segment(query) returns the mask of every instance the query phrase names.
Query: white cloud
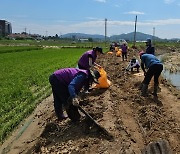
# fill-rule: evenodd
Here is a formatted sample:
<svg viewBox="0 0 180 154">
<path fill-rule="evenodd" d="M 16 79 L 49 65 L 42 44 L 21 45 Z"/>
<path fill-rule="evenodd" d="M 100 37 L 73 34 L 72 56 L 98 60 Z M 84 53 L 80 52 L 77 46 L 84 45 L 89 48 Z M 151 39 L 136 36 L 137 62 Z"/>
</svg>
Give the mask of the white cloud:
<svg viewBox="0 0 180 154">
<path fill-rule="evenodd" d="M 57 20 L 54 22 L 59 23 L 65 23 L 69 21 L 64 20 Z"/>
<path fill-rule="evenodd" d="M 129 11 L 131 12 L 126 12 L 123 14 L 128 14 L 139 15 L 143 15 L 144 13 L 145 12 L 133 11 Z"/>
<path fill-rule="evenodd" d="M 164 0 L 164 1 L 166 4 L 170 4 L 174 2 L 176 0 Z"/>
<path fill-rule="evenodd" d="M 101 19 L 97 20 L 98 19 L 90 21 L 76 23 L 66 22 L 66 24 L 59 23 L 55 25 L 49 25 L 43 24 L 41 25 L 36 23 L 32 24 L 32 23 L 27 26 L 25 23 L 21 24 L 18 22 L 13 21 L 13 32 L 22 32 L 26 26 L 28 33 L 29 31 L 33 34 L 34 33 L 42 35 L 46 35 L 46 32 L 47 34 L 52 36 L 56 34 L 63 34 L 75 32 L 90 34 L 99 34 L 104 35 L 104 31 L 105 23 L 104 19 L 100 20 Z M 151 33 L 152 29 L 152 27 L 156 27 L 158 33 L 162 35 L 158 37 L 166 37 L 168 38 L 179 37 L 180 35 L 179 31 L 177 29 L 180 25 L 180 19 L 168 19 L 164 20 L 155 20 L 137 21 L 137 30 L 146 33 Z M 107 20 L 107 35 L 110 36 L 114 34 L 119 34 L 131 32 L 134 30 L 134 21 L 121 21 Z M 166 30 L 165 29 L 167 29 L 165 33 L 161 33 L 163 32 Z M 174 28 L 169 28 L 171 27 L 176 27 Z"/>
<path fill-rule="evenodd" d="M 121 6 L 117 4 L 113 6 L 120 8 L 119 7 Z"/>
<path fill-rule="evenodd" d="M 97 20 L 99 21 L 92 21 L 84 22 L 76 24 L 70 25 L 70 27 L 99 27 L 104 26 L 105 21 L 101 20 Z"/>
<path fill-rule="evenodd" d="M 180 25 L 180 19 L 167 19 L 163 20 L 157 20 L 147 22 L 150 24 L 157 25 Z"/>
<path fill-rule="evenodd" d="M 102 20 L 104 19 L 100 19 L 95 17 L 86 17 L 86 19 L 91 20 Z"/>
<path fill-rule="evenodd" d="M 106 0 L 93 0 L 95 1 L 103 3 L 106 3 Z"/>
</svg>

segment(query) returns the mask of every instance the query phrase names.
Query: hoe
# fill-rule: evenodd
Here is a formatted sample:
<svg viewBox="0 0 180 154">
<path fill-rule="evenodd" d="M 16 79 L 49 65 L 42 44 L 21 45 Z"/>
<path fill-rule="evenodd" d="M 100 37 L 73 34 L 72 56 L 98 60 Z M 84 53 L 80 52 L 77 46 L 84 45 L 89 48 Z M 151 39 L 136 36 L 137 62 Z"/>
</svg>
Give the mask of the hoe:
<svg viewBox="0 0 180 154">
<path fill-rule="evenodd" d="M 85 114 L 88 119 L 88 121 L 89 119 L 91 123 L 92 121 L 92 125 L 93 124 L 98 128 L 99 132 L 101 132 L 104 136 L 105 134 L 105 137 L 109 140 L 113 140 L 113 136 L 103 127 L 94 120 L 80 105 L 79 104 L 78 109 L 84 114 Z"/>
</svg>

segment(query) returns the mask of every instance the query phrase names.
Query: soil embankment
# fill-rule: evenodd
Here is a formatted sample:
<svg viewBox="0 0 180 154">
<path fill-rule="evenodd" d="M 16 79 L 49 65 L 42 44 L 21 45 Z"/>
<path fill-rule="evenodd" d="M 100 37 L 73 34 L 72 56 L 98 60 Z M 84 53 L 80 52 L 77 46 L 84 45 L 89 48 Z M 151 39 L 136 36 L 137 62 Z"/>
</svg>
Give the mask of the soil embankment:
<svg viewBox="0 0 180 154">
<path fill-rule="evenodd" d="M 180 153 L 180 108 L 180 102 L 179 91 L 173 87 L 165 80 L 161 80 L 161 91 L 158 95 L 158 100 L 153 98 L 151 91 L 151 84 L 149 88 L 150 92 L 148 97 L 141 97 L 140 95 L 139 86 L 143 78 L 142 72 L 138 73 L 125 72 L 125 69 L 128 63 L 127 61 L 122 61 L 121 57 L 118 57 L 114 54 L 105 54 L 98 61 L 105 69 L 112 84 L 108 89 L 96 89 L 82 99 L 82 104 L 84 109 L 100 124 L 105 128 L 114 136 L 114 140 L 109 140 L 94 128 L 89 128 L 87 122 L 83 116 L 82 119 L 79 123 L 73 123 L 68 119 L 60 123 L 56 123 L 56 118 L 53 111 L 53 101 L 52 96 L 46 99 L 37 109 L 30 119 L 28 125 L 21 134 L 17 138 L 17 133 L 20 133 L 20 128 L 10 139 L 6 141 L 2 147 L 4 153 L 5 152 L 14 154 L 17 153 L 93 153 L 105 153 L 140 154 L 142 150 L 148 143 L 162 139 L 164 139 L 168 141 L 173 153 Z M 136 55 L 137 57 L 137 52 L 132 50 L 129 54 L 129 59 Z"/>
</svg>

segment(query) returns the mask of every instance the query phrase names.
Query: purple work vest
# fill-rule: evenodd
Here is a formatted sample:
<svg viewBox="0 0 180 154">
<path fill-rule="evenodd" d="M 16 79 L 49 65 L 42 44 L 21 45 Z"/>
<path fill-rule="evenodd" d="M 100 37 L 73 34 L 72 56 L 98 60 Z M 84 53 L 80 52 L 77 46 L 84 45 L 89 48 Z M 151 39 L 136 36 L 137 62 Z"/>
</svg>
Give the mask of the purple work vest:
<svg viewBox="0 0 180 154">
<path fill-rule="evenodd" d="M 89 74 L 87 70 L 84 70 L 76 68 L 66 68 L 58 70 L 53 73 L 56 77 L 63 85 L 68 86 L 70 83 L 79 72 L 82 72 L 86 74 L 88 79 Z M 86 84 L 87 81 L 82 82 L 80 85 L 76 85 L 75 89 L 79 91 L 82 87 L 85 83 Z"/>
<path fill-rule="evenodd" d="M 122 45 L 121 48 L 123 53 L 127 52 L 127 46 Z"/>
<path fill-rule="evenodd" d="M 90 68 L 89 63 L 89 57 L 92 57 L 92 63 L 93 65 L 97 57 L 96 52 L 97 51 L 91 50 L 86 52 L 80 57 L 80 58 L 78 62 L 78 66 L 79 65 L 85 69 L 89 69 Z"/>
</svg>

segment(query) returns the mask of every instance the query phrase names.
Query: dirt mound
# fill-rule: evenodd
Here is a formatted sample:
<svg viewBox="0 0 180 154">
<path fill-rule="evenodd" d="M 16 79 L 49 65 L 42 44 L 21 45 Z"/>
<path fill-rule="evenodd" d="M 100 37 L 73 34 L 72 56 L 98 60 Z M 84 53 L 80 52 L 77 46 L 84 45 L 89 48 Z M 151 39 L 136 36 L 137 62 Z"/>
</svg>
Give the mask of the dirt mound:
<svg viewBox="0 0 180 154">
<path fill-rule="evenodd" d="M 165 86 L 161 82 L 161 91 L 158 99 L 154 99 L 150 89 L 148 97 L 141 97 L 139 89 L 140 84 L 143 78 L 142 72 L 138 73 L 134 72 L 133 73 L 125 71 L 126 66 L 129 65 L 127 61 L 122 61 L 121 57 L 116 57 L 115 53 L 111 55 L 107 54 L 103 55 L 98 61 L 106 71 L 108 75 L 108 79 L 113 83 L 108 89 L 95 89 L 89 94 L 82 97 L 81 104 L 86 111 L 102 126 L 114 137 L 114 140 L 108 140 L 95 126 L 91 125 L 83 114 L 81 119 L 78 123 L 73 123 L 68 119 L 60 123 L 57 122 L 52 107 L 52 98 L 46 103 L 47 109 L 44 116 L 37 116 L 33 119 L 39 121 L 39 127 L 41 130 L 33 141 L 31 137 L 27 138 L 24 137 L 24 142 L 23 146 L 17 145 L 16 146 L 12 144 L 8 151 L 12 154 L 15 150 L 18 153 L 118 153 L 129 154 L 134 153 L 138 154 L 150 143 L 154 141 L 155 142 L 162 139 L 167 141 L 171 149 L 175 153 L 180 153 L 180 126 L 179 128 L 180 120 L 179 118 L 180 114 L 180 100 Z M 137 55 L 137 51 L 131 51 L 129 54 L 129 59 L 135 55 Z M 32 128 L 31 134 L 37 130 Z M 4 151 L 7 150 L 7 146 L 5 146 Z M 26 130 L 23 135 L 27 133 Z"/>
</svg>

